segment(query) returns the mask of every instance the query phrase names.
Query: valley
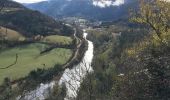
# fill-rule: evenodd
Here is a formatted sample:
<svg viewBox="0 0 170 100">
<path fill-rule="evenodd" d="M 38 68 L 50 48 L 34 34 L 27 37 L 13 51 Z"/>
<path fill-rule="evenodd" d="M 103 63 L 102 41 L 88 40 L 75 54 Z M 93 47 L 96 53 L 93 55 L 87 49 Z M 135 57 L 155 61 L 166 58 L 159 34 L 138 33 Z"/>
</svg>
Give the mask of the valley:
<svg viewBox="0 0 170 100">
<path fill-rule="evenodd" d="M 117 0 L 37 0 L 24 1 L 16 0 L 0 0 L 0 100 L 170 100 L 170 94 L 170 32 L 170 2 L 166 0 Z"/>
</svg>

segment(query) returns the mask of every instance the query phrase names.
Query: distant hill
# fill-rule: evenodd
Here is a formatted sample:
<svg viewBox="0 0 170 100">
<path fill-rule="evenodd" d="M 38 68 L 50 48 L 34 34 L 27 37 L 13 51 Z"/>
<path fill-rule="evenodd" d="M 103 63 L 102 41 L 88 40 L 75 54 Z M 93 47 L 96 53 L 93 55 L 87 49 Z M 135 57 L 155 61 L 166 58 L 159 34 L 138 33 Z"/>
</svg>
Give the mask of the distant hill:
<svg viewBox="0 0 170 100">
<path fill-rule="evenodd" d="M 44 35 L 50 35 L 54 34 L 65 35 L 70 35 L 71 29 L 70 29 L 66 26 L 61 23 L 63 22 L 58 22 L 54 20 L 54 19 L 50 17 L 40 13 L 41 12 L 31 10 L 27 8 L 20 4 L 13 1 L 7 0 L 1 0 L 0 3 L 1 3 L 0 8 L 3 6 L 4 6 L 1 12 L 0 13 L 0 26 L 3 26 L 17 31 L 21 33 L 26 36 L 39 35 L 37 34 Z M 5 5 L 2 5 L 3 4 Z"/>
<path fill-rule="evenodd" d="M 113 20 L 124 19 L 128 17 L 128 13 L 130 8 L 136 8 L 138 5 L 138 0 L 47 0 L 49 1 L 45 1 L 37 3 L 30 4 L 26 4 L 24 5 L 32 9 L 40 11 L 55 18 L 70 17 L 76 16 L 77 17 L 83 17 L 89 19 L 101 20 L 108 21 Z"/>
</svg>

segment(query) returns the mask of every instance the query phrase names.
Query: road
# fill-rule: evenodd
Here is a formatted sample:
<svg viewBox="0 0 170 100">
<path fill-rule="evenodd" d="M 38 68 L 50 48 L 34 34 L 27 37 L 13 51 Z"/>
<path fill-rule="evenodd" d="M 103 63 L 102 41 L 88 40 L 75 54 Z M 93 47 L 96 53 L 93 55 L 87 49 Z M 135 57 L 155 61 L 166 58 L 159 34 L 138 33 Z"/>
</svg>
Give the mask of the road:
<svg viewBox="0 0 170 100">
<path fill-rule="evenodd" d="M 72 58 L 70 58 L 72 59 L 68 61 L 63 67 L 64 68 L 68 68 L 72 62 L 76 60 L 80 50 L 80 48 L 82 44 L 82 40 L 78 37 L 77 36 L 77 30 L 78 29 L 74 28 L 74 36 L 76 40 L 76 51 L 74 53 Z M 71 25 L 70 27 L 72 27 Z"/>
</svg>

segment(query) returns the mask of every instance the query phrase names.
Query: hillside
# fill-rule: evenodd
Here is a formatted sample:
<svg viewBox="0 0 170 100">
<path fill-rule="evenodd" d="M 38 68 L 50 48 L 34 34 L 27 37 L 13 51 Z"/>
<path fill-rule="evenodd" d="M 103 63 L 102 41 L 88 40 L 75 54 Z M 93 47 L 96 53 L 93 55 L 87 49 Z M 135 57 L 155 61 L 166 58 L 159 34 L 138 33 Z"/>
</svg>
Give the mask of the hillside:
<svg viewBox="0 0 170 100">
<path fill-rule="evenodd" d="M 58 22 L 48 16 L 44 15 L 37 11 L 29 10 L 31 9 L 26 8 L 20 4 L 17 3 L 12 1 L 7 0 L 3 0 L 0 2 L 4 3 L 4 6 L 1 13 L 0 14 L 0 26 L 3 26 L 17 31 L 21 33 L 26 36 L 31 36 L 40 34 L 41 35 L 59 34 L 62 35 L 71 35 L 70 33 L 71 29 L 67 28 L 68 27 L 64 25 L 60 22 Z M 5 2 L 2 2 L 3 1 Z M 68 31 L 65 31 L 66 30 Z"/>
<path fill-rule="evenodd" d="M 137 7 L 138 3 L 136 2 L 139 0 L 132 0 L 134 1 L 128 0 L 47 0 L 49 1 L 45 1 L 38 3 L 28 4 L 24 4 L 28 7 L 32 9 L 40 11 L 55 18 L 70 17 L 82 17 L 87 19 L 100 20 L 108 21 L 109 20 L 116 20 L 121 19 L 128 18 L 128 16 L 129 8 L 133 8 Z"/>
<path fill-rule="evenodd" d="M 44 71 L 46 74 L 45 76 L 43 75 L 43 81 L 45 81 L 52 79 L 54 74 L 56 74 L 55 69 L 60 68 L 66 63 L 70 60 L 73 55 L 74 51 L 73 50 L 76 44 L 73 43 L 73 39 L 72 37 L 73 31 L 71 27 L 67 26 L 61 22 L 57 21 L 52 18 L 37 11 L 34 11 L 27 8 L 20 4 L 10 0 L 1 0 L 0 3 L 0 74 L 0 100 L 6 100 L 3 94 L 6 88 L 3 88 L 3 83 L 6 78 L 10 79 L 13 84 L 17 81 L 22 82 L 23 79 L 30 81 L 29 77 L 30 77 L 31 72 L 38 73 L 37 69 Z M 37 84 L 37 79 L 35 83 L 32 81 L 34 85 L 39 84 L 40 80 Z M 47 78 L 44 80 L 45 77 Z"/>
</svg>

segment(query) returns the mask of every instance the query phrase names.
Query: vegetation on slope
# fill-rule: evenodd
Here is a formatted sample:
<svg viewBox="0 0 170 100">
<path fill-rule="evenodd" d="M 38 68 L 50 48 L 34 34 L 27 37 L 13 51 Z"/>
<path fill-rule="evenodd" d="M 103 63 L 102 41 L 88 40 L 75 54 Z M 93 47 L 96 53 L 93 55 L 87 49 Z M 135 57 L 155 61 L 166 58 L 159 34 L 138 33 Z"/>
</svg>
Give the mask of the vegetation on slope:
<svg viewBox="0 0 170 100">
<path fill-rule="evenodd" d="M 4 1 L 4 6 L 0 14 L 0 25 L 3 26 L 10 28 L 14 30 L 18 31 L 24 35 L 27 36 L 39 35 L 39 34 L 43 35 L 56 34 L 67 35 L 71 35 L 72 29 L 68 27 L 63 24 L 61 23 L 63 22 L 58 22 L 48 16 L 44 15 L 37 11 L 33 11 L 26 8 L 21 5 L 16 3 L 12 1 L 6 0 L 1 0 Z M 0 7 L 2 6 L 1 4 Z"/>
<path fill-rule="evenodd" d="M 170 30 L 169 24 L 170 20 L 169 16 L 169 3 L 157 0 L 152 2 L 141 2 L 140 14 L 139 12 L 137 16 L 133 17 L 133 21 L 138 22 L 143 24 L 139 27 L 128 27 L 125 31 L 121 30 L 125 28 L 125 26 L 119 28 L 120 31 L 124 31 L 122 33 L 120 37 L 111 38 L 113 34 L 107 34 L 108 31 L 102 34 L 98 33 L 92 34 L 92 41 L 94 38 L 95 46 L 96 44 L 95 56 L 93 65 L 94 69 L 94 73 L 89 75 L 84 81 L 81 88 L 77 99 L 86 100 L 97 100 L 95 99 L 101 100 L 105 99 L 106 100 L 170 100 L 169 92 L 170 94 L 170 74 L 169 76 L 170 71 L 169 67 L 170 63 L 170 49 L 169 44 L 170 44 L 169 40 Z M 145 29 L 141 27 L 144 25 Z"/>
</svg>

